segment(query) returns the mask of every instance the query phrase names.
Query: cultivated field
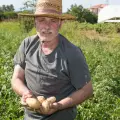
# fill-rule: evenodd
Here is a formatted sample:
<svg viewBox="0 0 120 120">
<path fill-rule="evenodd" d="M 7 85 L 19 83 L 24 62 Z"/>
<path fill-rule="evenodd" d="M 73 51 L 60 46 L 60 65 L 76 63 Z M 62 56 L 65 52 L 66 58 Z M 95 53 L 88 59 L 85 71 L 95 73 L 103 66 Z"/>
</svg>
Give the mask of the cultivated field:
<svg viewBox="0 0 120 120">
<path fill-rule="evenodd" d="M 119 24 L 118 26 L 114 24 L 97 24 L 93 25 L 85 23 L 79 24 L 81 23 L 74 22 L 64 23 L 63 28 L 60 32 L 62 34 L 66 36 L 70 41 L 76 45 L 81 48 L 86 58 L 91 74 L 94 90 L 94 95 L 93 97 L 82 104 L 78 106 L 78 114 L 76 120 L 120 120 L 120 41 Z M 20 105 L 19 100 L 19 96 L 18 96 L 12 91 L 10 83 L 11 78 L 13 70 L 13 58 L 16 51 L 22 40 L 26 37 L 30 35 L 35 34 L 35 29 L 32 29 L 29 33 L 21 32 L 24 31 L 20 29 L 19 24 L 18 22 L 1 22 L 0 25 L 0 120 L 22 120 L 23 116 L 23 109 Z"/>
</svg>

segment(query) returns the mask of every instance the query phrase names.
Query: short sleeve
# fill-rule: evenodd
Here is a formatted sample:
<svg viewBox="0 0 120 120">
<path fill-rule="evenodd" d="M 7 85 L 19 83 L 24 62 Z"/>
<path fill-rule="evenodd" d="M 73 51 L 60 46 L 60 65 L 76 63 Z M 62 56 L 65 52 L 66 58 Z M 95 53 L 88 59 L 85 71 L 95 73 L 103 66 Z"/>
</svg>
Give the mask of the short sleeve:
<svg viewBox="0 0 120 120">
<path fill-rule="evenodd" d="M 16 65 L 20 65 L 24 70 L 25 68 L 25 42 L 23 40 L 17 51 L 15 55 L 13 61 L 15 66 Z"/>
<path fill-rule="evenodd" d="M 77 89 L 80 89 L 81 88 L 90 81 L 91 77 L 90 79 L 90 74 L 87 63 L 86 62 L 85 58 L 82 52 L 79 48 L 75 48 L 77 49 L 73 52 L 70 53 L 74 56 L 70 57 L 71 58 L 67 61 L 70 61 L 68 62 L 69 66 L 69 70 L 71 82 L 73 86 Z"/>
</svg>

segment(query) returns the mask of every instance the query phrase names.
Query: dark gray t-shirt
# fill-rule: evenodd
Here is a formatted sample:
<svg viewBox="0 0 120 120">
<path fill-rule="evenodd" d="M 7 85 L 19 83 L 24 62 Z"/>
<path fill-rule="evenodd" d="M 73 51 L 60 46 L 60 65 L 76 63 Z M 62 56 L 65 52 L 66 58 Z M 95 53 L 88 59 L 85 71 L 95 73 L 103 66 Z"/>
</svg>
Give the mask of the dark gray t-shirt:
<svg viewBox="0 0 120 120">
<path fill-rule="evenodd" d="M 46 97 L 54 96 L 58 99 L 56 100 L 58 101 L 70 95 L 70 94 L 78 89 L 82 88 L 84 85 L 90 81 L 90 76 L 87 64 L 81 50 L 77 47 L 68 41 L 66 38 L 59 34 L 59 43 L 58 45 L 52 53 L 48 55 L 44 55 L 41 51 L 41 45 L 39 37 L 36 35 L 26 38 L 21 44 L 14 58 L 14 65 L 19 64 L 25 71 L 25 81 L 28 88 L 32 91 L 35 96 L 42 95 Z"/>
</svg>

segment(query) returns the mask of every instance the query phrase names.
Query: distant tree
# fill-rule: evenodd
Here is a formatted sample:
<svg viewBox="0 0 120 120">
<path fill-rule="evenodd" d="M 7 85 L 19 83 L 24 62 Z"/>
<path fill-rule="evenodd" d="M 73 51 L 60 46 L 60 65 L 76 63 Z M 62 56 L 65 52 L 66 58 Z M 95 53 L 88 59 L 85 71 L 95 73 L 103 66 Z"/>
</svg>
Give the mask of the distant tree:
<svg viewBox="0 0 120 120">
<path fill-rule="evenodd" d="M 3 10 L 1 6 L 0 7 L 0 13 L 3 13 Z"/>
<path fill-rule="evenodd" d="M 10 11 L 14 11 L 15 10 L 13 4 L 10 4 Z"/>
<path fill-rule="evenodd" d="M 24 7 L 20 9 L 23 10 L 29 10 L 27 9 L 34 11 L 35 10 L 36 2 L 38 0 L 26 0 L 23 5 L 24 5 Z"/>
<path fill-rule="evenodd" d="M 0 20 L 1 22 L 4 17 L 4 15 L 1 11 L 0 14 Z"/>
<path fill-rule="evenodd" d="M 12 12 L 4 12 L 4 19 L 13 19 L 17 18 L 17 14 L 18 13 L 14 12 L 10 11 Z"/>
<path fill-rule="evenodd" d="M 72 7 L 71 8 L 67 10 L 67 13 L 72 15 L 76 17 L 77 21 L 82 22 L 96 23 L 97 21 L 97 16 L 91 12 L 87 9 L 83 8 L 83 6 L 82 5 L 78 5 L 78 6 L 75 4 L 70 6 Z"/>
<path fill-rule="evenodd" d="M 7 11 L 6 6 L 7 5 L 2 5 L 2 8 L 3 12 Z"/>
<path fill-rule="evenodd" d="M 77 6 L 76 4 L 70 6 L 72 7 L 66 11 L 68 12 L 66 13 L 71 14 L 76 17 L 77 21 L 82 22 L 84 21 L 83 14 L 83 9 L 84 9 L 82 5 Z"/>
<path fill-rule="evenodd" d="M 6 10 L 7 12 L 10 11 L 10 6 L 8 5 L 6 5 Z"/>
<path fill-rule="evenodd" d="M 85 20 L 85 22 L 93 23 L 97 23 L 97 17 L 99 17 L 95 14 L 91 12 L 87 9 L 84 9 L 83 17 Z"/>
<path fill-rule="evenodd" d="M 14 8 L 13 4 L 9 4 L 11 5 L 4 5 L 0 6 L 0 21 L 4 20 L 5 19 L 13 19 L 17 18 L 17 14 L 18 13 L 14 12 Z"/>
<path fill-rule="evenodd" d="M 14 7 L 12 3 L 11 5 L 4 5 L 0 6 L 0 11 L 7 12 L 13 12 L 14 11 Z"/>
</svg>

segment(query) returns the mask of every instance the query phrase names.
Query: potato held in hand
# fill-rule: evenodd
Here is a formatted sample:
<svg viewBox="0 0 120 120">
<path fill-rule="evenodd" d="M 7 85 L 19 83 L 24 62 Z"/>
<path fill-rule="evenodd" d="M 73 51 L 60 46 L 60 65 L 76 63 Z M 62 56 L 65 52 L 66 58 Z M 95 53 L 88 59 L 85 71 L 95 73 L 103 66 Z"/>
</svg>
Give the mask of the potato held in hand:
<svg viewBox="0 0 120 120">
<path fill-rule="evenodd" d="M 26 102 L 30 108 L 37 109 L 39 109 L 41 104 L 40 103 L 36 98 L 28 98 L 27 97 Z"/>
<path fill-rule="evenodd" d="M 46 99 L 46 100 L 50 102 L 50 103 L 54 103 L 56 100 L 57 99 L 53 96 Z"/>
<path fill-rule="evenodd" d="M 45 100 L 44 96 L 37 96 L 37 98 L 40 103 L 41 105 L 44 100 L 45 102 Z"/>
<path fill-rule="evenodd" d="M 43 100 L 42 107 L 42 112 L 45 113 L 49 112 L 50 108 L 50 104 L 54 103 L 56 100 L 56 98 L 54 97 L 49 97 L 51 98 L 47 98 L 44 102 Z"/>
</svg>

